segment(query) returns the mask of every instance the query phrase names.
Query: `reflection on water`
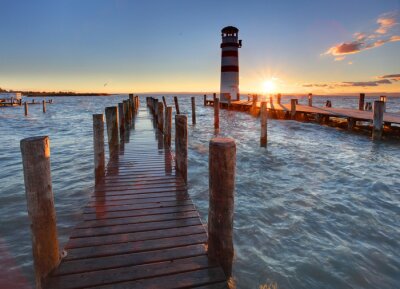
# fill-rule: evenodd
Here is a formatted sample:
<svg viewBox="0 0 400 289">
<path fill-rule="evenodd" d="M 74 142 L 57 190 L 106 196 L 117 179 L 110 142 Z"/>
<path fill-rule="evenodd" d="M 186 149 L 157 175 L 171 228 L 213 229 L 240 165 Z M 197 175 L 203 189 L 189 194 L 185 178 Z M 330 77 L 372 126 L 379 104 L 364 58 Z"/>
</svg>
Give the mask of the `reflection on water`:
<svg viewBox="0 0 400 289">
<path fill-rule="evenodd" d="M 397 141 L 377 143 L 370 141 L 369 137 L 314 124 L 280 120 L 268 120 L 268 148 L 259 148 L 259 120 L 244 113 L 221 110 L 220 135 L 235 138 L 237 146 L 237 174 L 234 233 L 235 255 L 233 274 L 237 288 L 258 288 L 263 285 L 276 283 L 281 288 L 397 288 L 400 279 L 400 149 Z M 61 245 L 65 243 L 93 189 L 92 113 L 103 113 L 105 106 L 115 105 L 127 96 L 54 99 L 54 104 L 47 105 L 47 113 L 43 114 L 40 106 L 31 107 L 28 118 L 23 116 L 23 107 L 0 109 L 1 144 L 0 161 L 0 247 L 0 261 L 6 275 L 15 277 L 24 289 L 24 278 L 32 281 L 31 244 L 24 191 L 19 142 L 22 138 L 38 135 L 49 135 L 51 143 L 51 160 L 53 185 Z M 202 96 L 198 97 L 196 115 L 197 123 L 194 127 L 189 120 L 189 191 L 204 222 L 208 220 L 208 142 L 215 134 L 213 127 L 213 110 L 202 106 Z M 331 98 L 333 106 L 357 107 L 357 98 Z M 190 98 L 179 97 L 181 112 L 190 114 Z M 389 99 L 388 110 L 400 111 L 399 100 Z M 314 98 L 314 104 L 324 104 L 328 98 Z M 169 105 L 174 106 L 170 95 L 166 100 Z M 165 170 L 170 170 L 174 163 L 169 162 Z M 144 95 L 141 100 L 142 108 L 145 104 Z M 307 103 L 305 97 L 299 103 Z"/>
</svg>

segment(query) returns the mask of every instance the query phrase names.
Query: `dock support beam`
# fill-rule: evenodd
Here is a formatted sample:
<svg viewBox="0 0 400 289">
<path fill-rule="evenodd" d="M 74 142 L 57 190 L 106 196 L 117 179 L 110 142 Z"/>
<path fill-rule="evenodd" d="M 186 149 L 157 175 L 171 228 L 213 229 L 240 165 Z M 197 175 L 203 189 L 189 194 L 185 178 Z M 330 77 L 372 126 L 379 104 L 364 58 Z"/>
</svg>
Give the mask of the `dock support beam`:
<svg viewBox="0 0 400 289">
<path fill-rule="evenodd" d="M 261 104 L 260 117 L 261 127 L 260 142 L 260 146 L 262 147 L 266 147 L 267 145 L 267 104 L 266 102 L 262 102 Z"/>
<path fill-rule="evenodd" d="M 378 140 L 382 139 L 383 125 L 384 106 L 384 102 L 382 101 L 374 101 L 373 112 L 373 125 L 372 136 L 373 140 Z"/>
<path fill-rule="evenodd" d="M 308 96 L 308 106 L 312 107 L 313 105 L 313 97 L 312 93 L 309 93 Z"/>
<path fill-rule="evenodd" d="M 24 106 L 24 115 L 27 116 L 28 114 L 28 103 L 29 102 L 25 101 Z"/>
<path fill-rule="evenodd" d="M 46 102 L 44 99 L 42 102 L 42 107 L 43 113 L 46 113 Z"/>
<path fill-rule="evenodd" d="M 204 95 L 204 106 L 206 106 L 207 99 L 207 95 Z"/>
<path fill-rule="evenodd" d="M 196 123 L 196 114 L 195 101 L 195 97 L 191 97 L 191 101 L 192 113 L 192 124 L 195 125 Z"/>
<path fill-rule="evenodd" d="M 118 150 L 119 143 L 118 126 L 118 111 L 117 107 L 106 107 L 105 110 L 106 120 L 109 149 L 109 153 L 110 157 Z M 126 101 L 124 104 L 124 109 L 126 106 Z"/>
<path fill-rule="evenodd" d="M 359 98 L 359 110 L 362 110 L 360 111 L 364 110 L 365 95 L 364 93 L 360 93 Z"/>
<path fill-rule="evenodd" d="M 50 143 L 48 135 L 23 139 L 20 143 L 22 158 L 28 213 L 31 224 L 32 242 L 32 246 L 36 284 L 36 288 L 42 289 L 42 280 L 60 263 L 59 247 L 56 223 L 56 214 L 54 204 L 54 197 L 52 189 L 50 162 Z"/>
<path fill-rule="evenodd" d="M 356 122 L 354 118 L 349 117 L 348 119 L 347 117 L 348 130 L 351 130 L 349 131 L 353 130 Z"/>
<path fill-rule="evenodd" d="M 296 107 L 298 100 L 296 99 L 291 99 L 291 119 L 295 119 L 296 113 Z"/>
<path fill-rule="evenodd" d="M 277 94 L 277 102 L 280 106 L 281 102 L 281 94 L 279 94 L 281 93 Z"/>
<path fill-rule="evenodd" d="M 187 123 L 187 115 L 181 115 L 177 114 L 175 117 L 175 142 L 176 164 L 176 169 L 180 174 L 187 185 L 187 165 L 188 161 L 187 157 L 188 151 L 188 146 Z"/>
<path fill-rule="evenodd" d="M 208 226 L 208 254 L 210 258 L 215 260 L 220 263 L 228 279 L 232 272 L 232 262 L 234 253 L 233 242 L 233 226 L 234 204 L 235 179 L 236 159 L 236 145 L 234 140 L 230 138 L 212 138 L 209 144 L 209 203 Z"/>
<path fill-rule="evenodd" d="M 385 113 L 386 111 L 386 107 L 387 97 L 385 96 L 380 96 L 380 101 L 383 101 L 384 102 L 384 106 L 383 109 Z"/>
<path fill-rule="evenodd" d="M 219 98 L 215 98 L 214 101 L 214 129 L 219 129 Z"/>
<path fill-rule="evenodd" d="M 124 138 L 125 132 L 125 127 L 124 110 L 124 103 L 118 103 L 118 107 L 119 125 L 120 139 L 122 140 Z"/>
<path fill-rule="evenodd" d="M 105 174 L 105 167 L 104 132 L 104 118 L 103 114 L 93 114 L 93 133 L 94 155 L 94 164 L 95 184 L 100 184 L 103 179 Z"/>
<path fill-rule="evenodd" d="M 177 96 L 174 96 L 174 101 L 176 110 L 176 114 L 180 114 L 179 104 Z"/>
<path fill-rule="evenodd" d="M 172 107 L 168 106 L 167 108 L 166 106 L 165 118 L 164 137 L 164 142 L 166 146 L 171 147 L 171 137 L 172 119 Z"/>
<path fill-rule="evenodd" d="M 161 133 L 163 133 L 164 123 L 164 107 L 162 102 L 158 102 L 157 105 L 157 122 L 158 128 Z"/>
</svg>

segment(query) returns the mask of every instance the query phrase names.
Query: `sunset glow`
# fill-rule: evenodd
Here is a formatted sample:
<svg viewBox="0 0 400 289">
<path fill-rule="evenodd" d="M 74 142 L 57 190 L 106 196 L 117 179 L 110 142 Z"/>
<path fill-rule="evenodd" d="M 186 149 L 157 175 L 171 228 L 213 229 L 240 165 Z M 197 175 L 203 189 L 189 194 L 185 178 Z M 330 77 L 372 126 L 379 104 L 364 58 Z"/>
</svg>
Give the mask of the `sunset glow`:
<svg viewBox="0 0 400 289">
<path fill-rule="evenodd" d="M 275 85 L 274 80 L 270 79 L 271 80 L 267 80 L 263 82 L 263 93 L 266 94 L 270 94 L 278 92 L 276 90 L 276 83 Z"/>
</svg>

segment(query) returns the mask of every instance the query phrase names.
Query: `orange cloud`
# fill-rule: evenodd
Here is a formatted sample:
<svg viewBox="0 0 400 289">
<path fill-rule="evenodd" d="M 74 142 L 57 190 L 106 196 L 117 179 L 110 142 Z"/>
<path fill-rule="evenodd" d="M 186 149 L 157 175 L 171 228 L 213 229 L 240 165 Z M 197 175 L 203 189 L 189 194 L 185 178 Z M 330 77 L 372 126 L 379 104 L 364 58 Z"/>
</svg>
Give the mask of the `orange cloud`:
<svg viewBox="0 0 400 289">
<path fill-rule="evenodd" d="M 344 59 L 344 55 L 355 54 L 365 50 L 380 47 L 386 43 L 391 42 L 400 41 L 400 37 L 397 33 L 397 30 L 400 26 L 400 15 L 399 11 L 394 11 L 383 14 L 377 18 L 377 22 L 379 26 L 375 31 L 369 33 L 365 33 L 357 32 L 353 34 L 353 41 L 345 42 L 335 45 L 329 48 L 323 55 L 330 55 L 335 57 L 334 60 L 336 61 L 340 61 Z"/>
</svg>

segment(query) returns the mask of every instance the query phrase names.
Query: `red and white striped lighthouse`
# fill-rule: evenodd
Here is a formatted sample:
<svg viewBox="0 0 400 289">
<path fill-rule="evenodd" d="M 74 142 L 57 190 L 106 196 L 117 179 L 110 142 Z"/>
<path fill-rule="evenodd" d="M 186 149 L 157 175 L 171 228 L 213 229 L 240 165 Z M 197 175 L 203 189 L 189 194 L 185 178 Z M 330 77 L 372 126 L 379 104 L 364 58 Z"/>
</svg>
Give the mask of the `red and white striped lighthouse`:
<svg viewBox="0 0 400 289">
<path fill-rule="evenodd" d="M 221 79 L 220 94 L 220 98 L 222 102 L 228 102 L 230 98 L 232 100 L 236 99 L 239 100 L 239 71 L 238 48 L 242 46 L 242 41 L 238 39 L 238 34 L 239 30 L 235 27 L 231 26 L 228 26 L 222 29 L 222 40 L 221 47 L 222 51 L 221 66 Z"/>
</svg>

